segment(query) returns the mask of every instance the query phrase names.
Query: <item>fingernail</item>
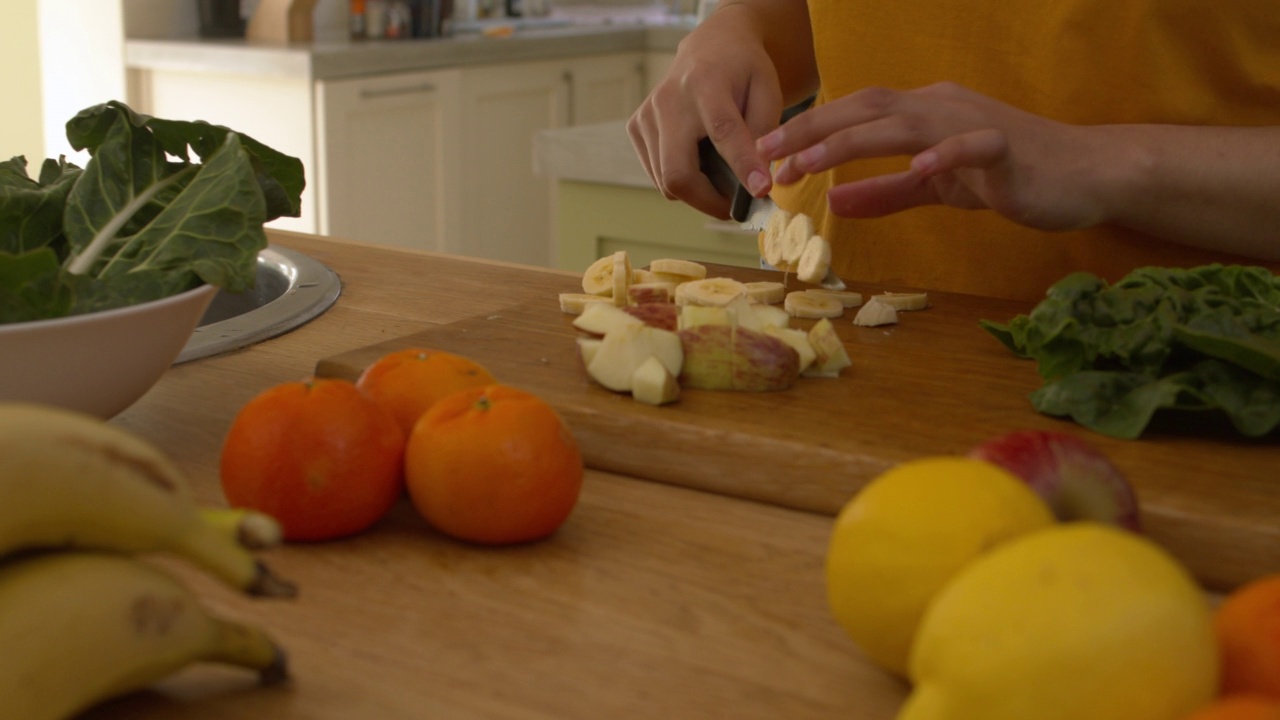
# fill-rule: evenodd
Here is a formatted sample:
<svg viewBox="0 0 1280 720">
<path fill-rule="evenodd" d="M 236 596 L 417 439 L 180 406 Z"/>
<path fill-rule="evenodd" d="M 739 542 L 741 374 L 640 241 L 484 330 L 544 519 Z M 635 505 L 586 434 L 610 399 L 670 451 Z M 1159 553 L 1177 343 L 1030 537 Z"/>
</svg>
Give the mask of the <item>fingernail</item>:
<svg viewBox="0 0 1280 720">
<path fill-rule="evenodd" d="M 827 149 L 825 144 L 818 144 L 806 149 L 798 154 L 796 158 L 801 167 L 811 167 L 821 161 L 827 153 Z"/>
<path fill-rule="evenodd" d="M 750 173 L 747 180 L 747 185 L 748 189 L 753 196 L 759 196 L 765 193 L 769 188 L 771 181 L 769 175 L 757 170 Z"/>
<path fill-rule="evenodd" d="M 911 169 L 919 173 L 926 175 L 931 174 L 937 170 L 939 159 L 937 153 L 931 150 L 920 153 L 913 157 L 910 163 Z"/>
<path fill-rule="evenodd" d="M 777 129 L 757 139 L 757 149 L 762 153 L 767 154 L 772 152 L 781 146 L 783 139 L 783 133 L 781 129 Z"/>
</svg>

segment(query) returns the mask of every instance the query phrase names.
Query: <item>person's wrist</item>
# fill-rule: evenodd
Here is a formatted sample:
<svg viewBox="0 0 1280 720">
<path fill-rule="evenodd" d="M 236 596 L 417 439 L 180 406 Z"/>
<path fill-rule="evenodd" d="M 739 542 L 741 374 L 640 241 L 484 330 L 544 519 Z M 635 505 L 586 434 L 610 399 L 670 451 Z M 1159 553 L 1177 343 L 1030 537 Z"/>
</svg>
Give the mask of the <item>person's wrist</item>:
<svg viewBox="0 0 1280 720">
<path fill-rule="evenodd" d="M 1098 222 L 1125 226 L 1150 195 L 1157 168 L 1157 159 L 1139 126 L 1117 125 L 1113 126 L 1099 126 L 1094 129 L 1099 136 L 1088 164 L 1093 168 L 1093 179 L 1089 184 L 1088 195 L 1099 214 Z"/>
</svg>

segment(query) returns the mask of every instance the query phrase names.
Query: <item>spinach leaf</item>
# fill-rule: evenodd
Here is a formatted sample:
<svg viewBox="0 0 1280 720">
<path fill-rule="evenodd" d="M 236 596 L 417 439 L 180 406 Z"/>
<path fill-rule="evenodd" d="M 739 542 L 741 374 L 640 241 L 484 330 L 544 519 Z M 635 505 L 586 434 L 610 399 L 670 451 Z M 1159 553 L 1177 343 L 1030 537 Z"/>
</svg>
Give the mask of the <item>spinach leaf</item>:
<svg viewBox="0 0 1280 720">
<path fill-rule="evenodd" d="M 1104 434 L 1127 438 L 1139 437 L 1158 410 L 1217 411 L 1224 413 L 1242 435 L 1258 438 L 1280 426 L 1280 279 L 1261 267 L 1209 265 L 1191 269 L 1139 268 L 1111 286 L 1087 272 L 1070 275 L 1055 284 L 1031 313 L 1015 317 L 1007 325 L 985 320 L 979 324 L 1014 353 L 1035 360 L 1044 385 L 1031 395 L 1032 404 L 1042 413 L 1067 417 Z"/>
</svg>

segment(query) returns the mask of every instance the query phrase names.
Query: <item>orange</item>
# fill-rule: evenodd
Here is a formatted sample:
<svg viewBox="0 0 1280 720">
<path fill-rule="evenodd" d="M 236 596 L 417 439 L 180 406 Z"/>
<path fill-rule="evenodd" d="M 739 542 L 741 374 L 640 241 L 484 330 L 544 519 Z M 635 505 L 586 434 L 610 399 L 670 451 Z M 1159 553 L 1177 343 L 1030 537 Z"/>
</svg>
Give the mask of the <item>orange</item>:
<svg viewBox="0 0 1280 720">
<path fill-rule="evenodd" d="M 1280 720 L 1280 702 L 1263 696 L 1249 695 L 1225 696 L 1187 716 L 1182 720 Z"/>
<path fill-rule="evenodd" d="M 1215 628 L 1222 662 L 1221 689 L 1223 694 L 1246 693 L 1261 694 L 1280 700 L 1280 572 L 1257 579 L 1238 588 L 1226 597 L 1215 612 Z"/>
<path fill-rule="evenodd" d="M 458 392 L 439 401 L 419 420 L 407 442 L 405 473 L 408 492 L 413 505 L 431 525 L 448 536 L 483 544 L 506 544 L 533 541 L 550 535 L 566 520 L 577 502 L 585 469 L 577 442 L 554 408 L 535 395 L 509 386 L 492 385 Z"/>
<path fill-rule="evenodd" d="M 415 422 L 434 404 L 442 398 L 463 389 L 488 385 L 497 382 L 490 372 L 470 359 L 444 351 L 421 348 L 409 348 L 384 355 L 366 368 L 356 382 L 358 388 L 389 411 L 401 426 L 407 436 L 412 430 Z"/>
<path fill-rule="evenodd" d="M 356 534 L 378 521 L 403 493 L 404 434 L 390 414 L 356 389 L 353 383 L 341 380 L 312 379 L 278 385 L 259 394 L 242 407 L 233 421 L 223 445 L 220 472 L 222 488 L 229 504 L 265 512 L 279 520 L 286 540 L 325 540 Z"/>
</svg>

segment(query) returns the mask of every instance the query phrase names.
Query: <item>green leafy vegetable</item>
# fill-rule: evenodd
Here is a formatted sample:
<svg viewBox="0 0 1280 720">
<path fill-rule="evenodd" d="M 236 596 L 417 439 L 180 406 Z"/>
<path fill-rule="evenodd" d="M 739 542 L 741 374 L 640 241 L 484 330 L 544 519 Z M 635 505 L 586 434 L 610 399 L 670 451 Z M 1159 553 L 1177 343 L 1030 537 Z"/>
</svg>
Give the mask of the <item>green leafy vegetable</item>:
<svg viewBox="0 0 1280 720">
<path fill-rule="evenodd" d="M 281 216 L 298 216 L 305 177 L 301 162 L 227 128 L 202 122 L 164 120 L 138 114 L 115 101 L 83 110 L 67 123 L 67 136 L 73 148 L 87 150 L 91 158 L 83 170 L 62 160 L 46 160 L 36 181 L 27 177 L 25 157 L 0 163 L 0 323 L 43 319 L 125 306 L 160 298 L 207 283 L 238 293 L 253 285 L 258 252 L 267 245 L 263 224 Z"/>
<path fill-rule="evenodd" d="M 1030 396 L 1035 408 L 1049 415 L 1068 417 L 1098 432 L 1121 438 L 1138 438 L 1158 410 L 1221 411 L 1244 436 L 1260 437 L 1280 426 L 1280 279 L 1262 267 L 1209 265 L 1191 269 L 1139 268 L 1112 286 L 1092 274 L 1074 273 L 1055 284 L 1031 313 L 1017 316 L 1006 325 L 984 320 L 980 324 L 1014 353 L 1035 360 L 1044 384 Z"/>
</svg>

